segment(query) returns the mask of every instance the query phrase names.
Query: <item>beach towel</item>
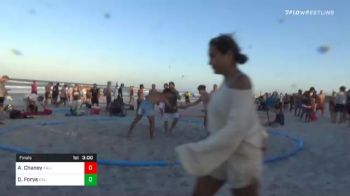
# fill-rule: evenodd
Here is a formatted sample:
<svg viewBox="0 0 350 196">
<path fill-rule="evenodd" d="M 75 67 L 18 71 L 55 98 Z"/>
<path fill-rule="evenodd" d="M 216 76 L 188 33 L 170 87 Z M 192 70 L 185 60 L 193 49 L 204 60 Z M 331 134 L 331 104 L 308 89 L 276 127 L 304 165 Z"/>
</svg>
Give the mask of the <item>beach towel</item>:
<svg viewBox="0 0 350 196">
<path fill-rule="evenodd" d="M 41 115 L 45 116 L 46 115 L 51 115 L 53 111 L 50 109 L 44 109 L 43 111 L 33 112 L 23 112 L 23 115 L 32 116 L 37 116 Z"/>
</svg>

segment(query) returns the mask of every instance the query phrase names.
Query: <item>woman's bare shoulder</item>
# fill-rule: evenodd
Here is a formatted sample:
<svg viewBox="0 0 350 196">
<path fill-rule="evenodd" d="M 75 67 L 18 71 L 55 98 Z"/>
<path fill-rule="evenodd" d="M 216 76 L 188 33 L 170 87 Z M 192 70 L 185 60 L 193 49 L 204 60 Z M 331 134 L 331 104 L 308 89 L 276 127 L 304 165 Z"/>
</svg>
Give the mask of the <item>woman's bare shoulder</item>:
<svg viewBox="0 0 350 196">
<path fill-rule="evenodd" d="M 248 76 L 244 74 L 242 74 L 235 79 L 236 80 L 232 80 L 228 81 L 228 84 L 227 84 L 229 88 L 241 90 L 250 90 L 252 87 L 251 82 Z"/>
</svg>

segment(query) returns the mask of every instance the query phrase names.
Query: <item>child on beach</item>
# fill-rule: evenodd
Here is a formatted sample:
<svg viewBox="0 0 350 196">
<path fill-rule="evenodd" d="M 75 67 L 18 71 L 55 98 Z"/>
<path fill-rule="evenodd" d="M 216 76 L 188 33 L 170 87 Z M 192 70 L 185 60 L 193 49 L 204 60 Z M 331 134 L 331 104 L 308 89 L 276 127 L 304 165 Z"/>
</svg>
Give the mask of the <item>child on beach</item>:
<svg viewBox="0 0 350 196">
<path fill-rule="evenodd" d="M 204 85 L 199 85 L 197 89 L 198 89 L 200 96 L 195 102 L 186 104 L 187 105 L 180 106 L 177 108 L 182 109 L 186 109 L 186 108 L 194 106 L 200 104 L 198 103 L 203 103 L 204 118 L 203 121 L 204 127 L 207 128 L 207 106 L 209 103 L 210 99 L 210 95 L 206 90 L 206 86 Z"/>
</svg>

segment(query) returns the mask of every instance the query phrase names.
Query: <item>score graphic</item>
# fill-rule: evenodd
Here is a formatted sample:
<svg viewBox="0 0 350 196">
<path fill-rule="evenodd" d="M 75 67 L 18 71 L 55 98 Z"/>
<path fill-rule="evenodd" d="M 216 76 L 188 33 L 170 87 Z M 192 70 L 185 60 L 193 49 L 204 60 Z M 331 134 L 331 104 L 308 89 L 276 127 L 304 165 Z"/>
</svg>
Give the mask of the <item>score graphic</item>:
<svg viewBox="0 0 350 196">
<path fill-rule="evenodd" d="M 85 178 L 85 184 L 83 185 L 88 186 L 97 186 L 97 166 L 96 162 L 85 162 L 85 168 L 84 172 Z"/>
<path fill-rule="evenodd" d="M 16 186 L 97 186 L 97 155 L 95 154 L 16 154 Z"/>
</svg>

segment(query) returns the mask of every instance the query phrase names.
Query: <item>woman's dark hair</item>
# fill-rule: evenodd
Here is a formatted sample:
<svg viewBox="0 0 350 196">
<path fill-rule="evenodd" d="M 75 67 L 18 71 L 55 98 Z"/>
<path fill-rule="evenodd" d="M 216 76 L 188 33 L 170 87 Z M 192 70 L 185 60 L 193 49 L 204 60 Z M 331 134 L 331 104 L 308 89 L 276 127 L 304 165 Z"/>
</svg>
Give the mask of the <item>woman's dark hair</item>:
<svg viewBox="0 0 350 196">
<path fill-rule="evenodd" d="M 345 86 L 341 86 L 340 89 L 340 91 L 345 92 L 346 91 L 346 87 Z"/>
<path fill-rule="evenodd" d="M 202 90 L 206 90 L 206 86 L 204 85 L 199 85 L 197 89 L 198 89 L 198 91 Z"/>
<path fill-rule="evenodd" d="M 247 62 L 248 58 L 247 56 L 241 53 L 240 48 L 236 42 L 232 37 L 232 36 L 225 34 L 223 34 L 210 40 L 210 46 L 213 46 L 223 54 L 228 54 L 226 53 L 230 51 L 233 52 L 236 62 L 240 64 L 243 64 Z"/>
</svg>

